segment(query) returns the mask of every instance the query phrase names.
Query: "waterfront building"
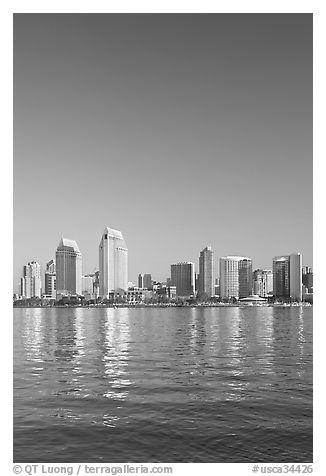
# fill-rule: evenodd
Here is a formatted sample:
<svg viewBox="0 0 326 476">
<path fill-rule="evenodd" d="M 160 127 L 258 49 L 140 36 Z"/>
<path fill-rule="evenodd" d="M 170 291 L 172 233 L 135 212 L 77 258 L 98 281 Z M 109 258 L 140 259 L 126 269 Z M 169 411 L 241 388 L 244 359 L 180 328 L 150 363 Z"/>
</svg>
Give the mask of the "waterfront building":
<svg viewBox="0 0 326 476">
<path fill-rule="evenodd" d="M 273 274 L 271 270 L 267 270 L 257 269 L 253 272 L 253 291 L 254 295 L 257 295 L 261 297 L 267 297 L 273 290 Z"/>
<path fill-rule="evenodd" d="M 155 292 L 162 287 L 162 283 L 154 280 L 155 281 L 152 281 L 151 291 L 152 289 Z"/>
<path fill-rule="evenodd" d="M 39 263 L 35 261 L 31 261 L 24 266 L 23 271 L 23 276 L 21 279 L 21 295 L 26 298 L 38 297 L 41 298 L 41 268 Z"/>
<path fill-rule="evenodd" d="M 212 250 L 211 246 L 208 246 L 200 252 L 199 261 L 198 289 L 198 297 L 205 295 L 211 297 L 215 295 L 214 282 L 215 277 L 214 264 L 214 254 Z"/>
<path fill-rule="evenodd" d="M 289 256 L 287 255 L 285 256 L 278 256 L 273 259 L 273 291 L 274 295 L 277 299 L 280 298 L 289 298 L 290 294 L 290 290 L 289 283 L 290 278 L 289 267 L 290 263 Z"/>
<path fill-rule="evenodd" d="M 56 251 L 56 298 L 60 300 L 62 296 L 81 295 L 82 258 L 81 254 L 76 241 L 62 237 Z"/>
<path fill-rule="evenodd" d="M 176 287 L 176 293 L 178 297 L 189 297 L 195 295 L 195 266 L 193 262 L 182 262 L 171 265 L 171 285 Z"/>
<path fill-rule="evenodd" d="M 176 286 L 168 285 L 170 286 L 165 285 L 161 285 L 161 287 L 156 290 L 156 295 L 159 296 L 164 296 L 169 299 L 171 300 L 175 300 L 177 296 Z"/>
<path fill-rule="evenodd" d="M 49 297 L 50 298 L 55 298 L 56 296 L 56 267 L 55 262 L 52 258 L 46 265 L 45 274 L 45 295 Z"/>
<path fill-rule="evenodd" d="M 302 301 L 302 255 L 299 253 L 295 253 L 288 255 L 278 256 L 273 259 L 273 292 L 276 299 L 292 299 L 298 301 Z"/>
<path fill-rule="evenodd" d="M 95 278 L 95 274 L 93 273 L 94 274 L 89 274 L 81 276 L 81 293 L 87 300 L 94 299 L 95 295 L 94 290 Z"/>
<path fill-rule="evenodd" d="M 99 247 L 99 296 L 105 299 L 109 299 L 110 293 L 119 291 L 120 290 L 126 291 L 128 288 L 128 250 L 121 231 L 106 227 L 102 235 Z"/>
<path fill-rule="evenodd" d="M 307 292 L 312 292 L 313 288 L 313 271 L 311 267 L 308 267 L 306 266 L 302 268 L 302 281 L 303 285 L 307 288 Z"/>
<path fill-rule="evenodd" d="M 302 301 L 302 255 L 299 253 L 294 253 L 290 255 L 290 298 L 296 301 Z"/>
<path fill-rule="evenodd" d="M 237 299 L 244 298 L 250 296 L 252 292 L 252 261 L 249 257 L 233 256 L 228 256 L 220 258 L 220 299 L 227 299 L 233 298 Z"/>
<path fill-rule="evenodd" d="M 138 287 L 144 289 L 148 289 L 148 290 L 152 289 L 153 282 L 152 279 L 151 274 L 139 274 L 138 277 Z"/>
<path fill-rule="evenodd" d="M 96 300 L 99 296 L 99 271 L 95 271 L 94 276 L 94 298 L 96 298 Z"/>
</svg>

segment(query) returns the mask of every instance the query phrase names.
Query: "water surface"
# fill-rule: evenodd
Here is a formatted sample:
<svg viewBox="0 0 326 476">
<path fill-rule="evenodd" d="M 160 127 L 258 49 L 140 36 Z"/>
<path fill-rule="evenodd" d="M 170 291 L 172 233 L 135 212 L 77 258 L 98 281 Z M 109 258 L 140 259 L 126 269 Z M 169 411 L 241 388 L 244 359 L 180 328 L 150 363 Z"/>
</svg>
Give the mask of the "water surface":
<svg viewBox="0 0 326 476">
<path fill-rule="evenodd" d="M 312 308 L 232 307 L 228 308 L 168 308 L 120 309 L 44 308 L 14 309 L 14 462 L 21 462 L 251 462 L 312 462 Z"/>
</svg>

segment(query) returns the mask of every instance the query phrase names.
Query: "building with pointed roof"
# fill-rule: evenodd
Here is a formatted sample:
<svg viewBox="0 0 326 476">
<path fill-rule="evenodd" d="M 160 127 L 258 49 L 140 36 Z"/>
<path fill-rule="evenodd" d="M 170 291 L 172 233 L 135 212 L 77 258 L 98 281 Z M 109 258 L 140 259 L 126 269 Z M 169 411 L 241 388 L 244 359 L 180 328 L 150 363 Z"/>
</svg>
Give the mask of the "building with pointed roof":
<svg viewBox="0 0 326 476">
<path fill-rule="evenodd" d="M 128 251 L 126 243 L 121 232 L 112 228 L 106 227 L 103 232 L 99 246 L 99 296 L 103 299 L 108 299 L 111 292 L 127 291 L 128 287 Z"/>
<path fill-rule="evenodd" d="M 56 296 L 58 300 L 64 295 L 80 295 L 81 293 L 82 260 L 82 256 L 78 247 L 76 241 L 68 239 L 62 237 L 56 251 Z"/>
</svg>

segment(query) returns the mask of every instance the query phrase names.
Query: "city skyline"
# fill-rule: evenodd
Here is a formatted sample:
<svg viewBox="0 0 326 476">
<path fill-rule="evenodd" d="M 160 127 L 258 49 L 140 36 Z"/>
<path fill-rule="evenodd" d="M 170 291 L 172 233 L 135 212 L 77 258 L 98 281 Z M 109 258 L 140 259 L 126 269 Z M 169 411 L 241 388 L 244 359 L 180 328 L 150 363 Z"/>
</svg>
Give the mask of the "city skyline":
<svg viewBox="0 0 326 476">
<path fill-rule="evenodd" d="M 203 252 L 207 250 L 212 250 L 214 257 L 212 258 L 213 264 L 213 275 L 214 279 L 220 277 L 220 272 L 221 260 L 226 258 L 222 256 L 217 256 L 214 250 L 210 245 L 206 245 L 203 250 L 197 250 L 197 259 L 183 261 L 179 259 L 173 260 L 177 264 L 189 263 L 193 264 L 194 271 L 199 278 L 200 270 L 200 260 Z M 154 280 L 160 282 L 164 282 L 170 277 L 171 267 L 172 263 L 166 264 L 168 270 L 167 274 L 159 278 L 152 270 L 149 270 L 145 273 L 139 273 L 134 276 L 130 275 L 128 263 L 129 261 L 127 256 L 127 278 L 128 283 L 132 283 L 136 286 L 138 285 L 140 276 L 151 276 L 155 278 Z M 264 267 L 256 264 L 252 258 L 249 258 L 252 264 L 252 271 L 260 271 L 273 270 L 274 260 L 280 256 L 270 256 L 269 264 Z M 126 246 L 125 241 L 120 231 L 107 227 L 101 235 L 100 245 L 98 245 L 98 250 L 100 250 L 106 232 L 111 233 L 114 238 L 116 234 L 119 241 L 120 240 L 124 247 Z M 98 260 L 91 270 L 85 270 L 83 266 L 84 256 L 82 252 L 80 252 L 83 257 L 81 264 L 80 274 L 86 276 L 90 273 L 99 272 L 101 259 L 101 250 L 98 255 Z M 56 267 L 56 259 L 49 258 L 46 264 L 40 263 L 42 286 L 46 286 L 44 279 L 48 266 L 52 261 Z M 21 287 L 21 281 L 25 267 L 24 263 L 21 267 L 22 271 L 16 286 L 14 286 L 13 292 L 16 293 Z M 302 270 L 307 269 L 313 269 L 312 265 L 306 263 L 305 259 L 302 259 Z M 62 240 L 72 243 L 79 249 L 76 240 L 61 238 L 60 243 L 62 243 Z M 299 254 L 303 258 L 303 254 L 295 250 L 290 251 L 282 256 Z M 242 256 L 233 254 L 227 254 L 226 257 L 231 258 L 233 257 L 238 258 Z M 29 262 L 39 262 L 38 258 L 29 259 Z M 56 250 L 52 255 L 56 256 Z M 127 254 L 129 253 L 126 247 Z"/>
<path fill-rule="evenodd" d="M 220 279 L 224 290 L 223 276 L 225 270 L 234 271 L 238 277 L 232 279 L 226 287 L 232 289 L 231 294 L 241 295 L 248 295 L 248 288 L 254 293 L 254 279 L 255 272 L 261 273 L 271 273 L 275 280 L 276 275 L 274 267 L 276 262 L 285 263 L 291 261 L 300 272 L 300 279 L 295 274 L 291 275 L 293 267 L 289 265 L 289 276 L 281 279 L 281 287 L 286 285 L 291 296 L 299 297 L 303 283 L 302 276 L 313 270 L 311 266 L 303 265 L 302 254 L 297 252 L 272 258 L 272 265 L 265 269 L 253 265 L 253 260 L 248 257 L 233 255 L 214 258 L 214 251 L 209 244 L 199 253 L 198 264 L 189 261 L 170 264 L 170 275 L 158 280 L 153 281 L 151 273 L 139 274 L 136 279 L 132 279 L 128 272 L 128 250 L 121 231 L 106 227 L 102 233 L 99 248 L 99 254 L 98 267 L 94 268 L 92 275 L 99 272 L 99 293 L 102 298 L 108 298 L 110 292 L 117 292 L 121 289 L 126 291 L 130 286 L 150 289 L 153 282 L 159 282 L 166 283 L 169 279 L 173 285 L 181 286 L 175 281 L 189 274 L 190 281 L 185 285 L 197 292 L 213 296 L 216 278 Z M 75 240 L 62 237 L 56 251 L 56 260 L 51 259 L 46 264 L 45 268 L 33 260 L 30 264 L 36 263 L 38 267 L 42 286 L 45 286 L 45 294 L 52 294 L 56 284 L 56 278 L 53 283 L 52 274 L 56 276 L 57 268 L 62 277 L 58 281 L 69 281 L 69 287 L 76 287 L 76 269 L 79 278 L 86 278 L 91 275 L 82 269 L 82 255 Z M 177 279 L 174 269 L 183 268 L 191 265 L 191 272 L 183 271 Z M 67 254 L 68 261 L 64 260 L 62 264 L 57 265 L 57 259 Z M 20 281 L 20 289 L 23 289 L 22 281 L 25 274 L 26 264 L 23 268 L 23 276 Z M 231 292 L 222 290 L 222 297 L 228 296 Z M 79 263 L 75 270 L 75 260 L 77 256 Z M 67 277 L 65 271 L 60 272 L 60 268 L 67 269 Z M 140 284 L 146 278 L 146 286 Z M 73 259 L 73 271 L 70 263 Z M 267 287 L 266 281 L 262 289 Z M 283 284 L 284 278 L 288 284 Z M 261 280 L 260 273 L 257 277 Z M 247 263 L 251 264 L 249 269 Z"/>
<path fill-rule="evenodd" d="M 98 240 L 106 223 L 123 231 L 129 250 L 129 274 L 134 282 L 139 273 L 150 273 L 158 280 L 167 279 L 170 264 L 179 261 L 194 261 L 197 267 L 198 252 L 210 242 L 217 257 L 244 254 L 251 257 L 255 268 L 271 269 L 272 258 L 282 253 L 302 252 L 305 265 L 312 266 L 312 14 L 192 14 L 144 15 L 14 14 L 14 287 L 19 283 L 23 264 L 36 259 L 43 267 L 54 255 L 58 235 L 69 236 L 76 240 L 83 254 L 83 273 L 93 272 L 98 266 L 97 254 Z"/>
</svg>

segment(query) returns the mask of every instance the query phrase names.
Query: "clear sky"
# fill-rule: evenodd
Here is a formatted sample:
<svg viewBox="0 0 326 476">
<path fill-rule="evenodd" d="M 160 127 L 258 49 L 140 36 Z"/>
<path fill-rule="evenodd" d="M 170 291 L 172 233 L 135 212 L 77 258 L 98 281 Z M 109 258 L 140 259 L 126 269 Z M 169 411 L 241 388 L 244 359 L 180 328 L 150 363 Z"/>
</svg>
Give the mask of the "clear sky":
<svg viewBox="0 0 326 476">
<path fill-rule="evenodd" d="M 53 257 L 61 236 L 76 240 L 83 255 L 83 273 L 91 272 L 98 268 L 98 246 L 103 229 L 107 226 L 121 230 L 129 248 L 129 276 L 134 282 L 138 273 L 151 273 L 154 279 L 165 279 L 170 274 L 170 264 L 179 261 L 198 261 L 199 252 L 207 245 L 212 245 L 216 257 L 232 254 L 251 256 L 254 267 L 271 268 L 273 255 L 302 252 L 304 264 L 312 266 L 312 14 L 14 14 L 14 286 L 19 282 L 23 265 L 35 258 L 42 266 Z"/>
</svg>

